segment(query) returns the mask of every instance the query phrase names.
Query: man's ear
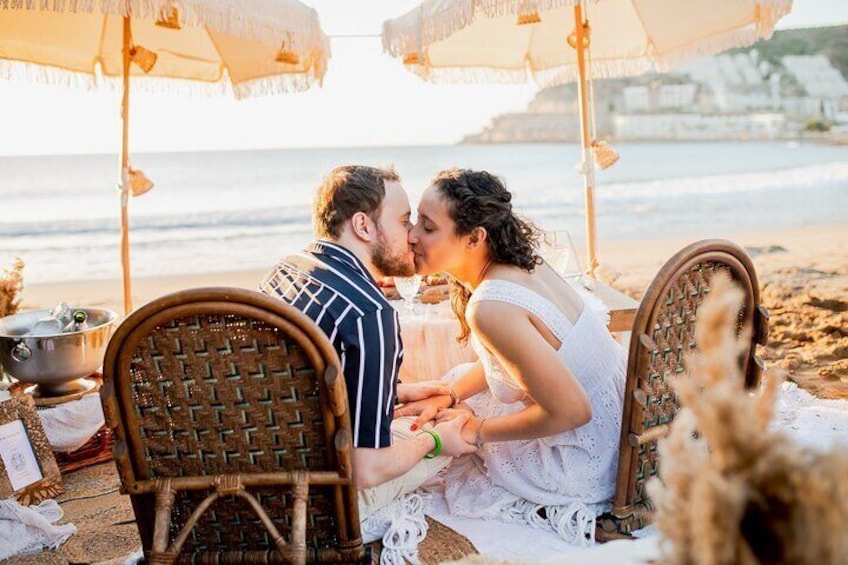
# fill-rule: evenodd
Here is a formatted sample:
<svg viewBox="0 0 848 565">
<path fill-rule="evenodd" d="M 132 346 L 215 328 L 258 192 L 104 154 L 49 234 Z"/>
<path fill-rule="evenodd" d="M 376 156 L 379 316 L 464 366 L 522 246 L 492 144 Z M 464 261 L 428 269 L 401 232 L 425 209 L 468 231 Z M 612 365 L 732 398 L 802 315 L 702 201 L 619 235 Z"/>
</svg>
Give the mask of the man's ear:
<svg viewBox="0 0 848 565">
<path fill-rule="evenodd" d="M 356 212 L 351 218 L 351 229 L 353 234 L 360 240 L 368 242 L 372 241 L 376 235 L 376 225 L 372 219 L 364 212 Z"/>
<path fill-rule="evenodd" d="M 480 226 L 473 229 L 470 233 L 467 240 L 467 246 L 473 248 L 477 247 L 485 243 L 488 237 L 487 231 L 484 227 Z"/>
</svg>

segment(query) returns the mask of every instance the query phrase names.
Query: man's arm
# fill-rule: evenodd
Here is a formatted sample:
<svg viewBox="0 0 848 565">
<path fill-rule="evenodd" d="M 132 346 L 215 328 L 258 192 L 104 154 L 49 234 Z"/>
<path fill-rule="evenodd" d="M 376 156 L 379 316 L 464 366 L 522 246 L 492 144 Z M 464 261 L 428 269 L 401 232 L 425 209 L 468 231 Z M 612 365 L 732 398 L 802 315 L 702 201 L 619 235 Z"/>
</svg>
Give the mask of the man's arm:
<svg viewBox="0 0 848 565">
<path fill-rule="evenodd" d="M 405 474 L 436 448 L 435 439 L 428 433 L 423 432 L 414 437 L 397 441 L 391 447 L 377 448 L 354 448 L 352 453 L 354 486 L 358 489 L 375 487 Z M 431 430 L 439 436 L 442 446 L 441 455 L 456 456 L 474 451 L 476 446 L 463 440 L 461 431 L 464 425 L 471 416 L 467 414 L 439 424 Z"/>
<path fill-rule="evenodd" d="M 390 426 L 393 415 L 392 410 L 395 398 L 395 385 L 399 356 L 399 340 L 393 311 L 377 310 L 358 316 L 352 315 L 339 327 L 337 348 L 340 352 L 348 397 L 353 438 L 353 447 L 381 448 L 390 446 L 392 441 Z"/>
</svg>

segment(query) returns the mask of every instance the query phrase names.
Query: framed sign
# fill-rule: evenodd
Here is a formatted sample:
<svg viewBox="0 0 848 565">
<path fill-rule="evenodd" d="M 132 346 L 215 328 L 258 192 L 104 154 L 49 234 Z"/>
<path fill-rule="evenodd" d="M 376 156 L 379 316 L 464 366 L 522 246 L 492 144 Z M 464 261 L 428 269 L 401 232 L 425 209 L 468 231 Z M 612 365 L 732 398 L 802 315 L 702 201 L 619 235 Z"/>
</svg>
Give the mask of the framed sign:
<svg viewBox="0 0 848 565">
<path fill-rule="evenodd" d="M 45 499 L 54 497 L 64 491 L 58 466 L 35 408 L 34 401 L 30 395 L 22 395 L 0 403 L 0 499 L 14 497 L 23 505 L 37 504 Z"/>
</svg>

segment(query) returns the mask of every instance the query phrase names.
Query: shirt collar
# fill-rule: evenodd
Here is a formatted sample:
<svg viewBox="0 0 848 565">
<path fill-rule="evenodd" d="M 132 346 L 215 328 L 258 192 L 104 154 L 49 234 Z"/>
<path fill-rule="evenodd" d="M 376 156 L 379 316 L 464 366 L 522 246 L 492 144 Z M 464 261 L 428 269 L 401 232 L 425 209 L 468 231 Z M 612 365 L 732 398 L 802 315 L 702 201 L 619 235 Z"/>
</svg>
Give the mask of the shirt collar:
<svg viewBox="0 0 848 565">
<path fill-rule="evenodd" d="M 336 242 L 323 239 L 315 240 L 308 248 L 308 251 L 316 255 L 329 257 L 335 260 L 339 261 L 360 272 L 373 287 L 379 290 L 377 283 L 371 273 L 360 259 L 353 254 L 350 250 Z"/>
</svg>

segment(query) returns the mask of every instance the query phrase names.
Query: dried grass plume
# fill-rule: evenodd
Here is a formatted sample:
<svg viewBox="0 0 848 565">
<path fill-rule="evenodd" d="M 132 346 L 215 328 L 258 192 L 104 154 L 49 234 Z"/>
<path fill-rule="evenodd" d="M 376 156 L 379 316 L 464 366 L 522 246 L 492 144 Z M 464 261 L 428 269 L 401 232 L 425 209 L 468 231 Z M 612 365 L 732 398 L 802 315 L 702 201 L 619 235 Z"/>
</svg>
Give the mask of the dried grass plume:
<svg viewBox="0 0 848 565">
<path fill-rule="evenodd" d="M 782 433 L 769 427 L 783 374 L 767 371 L 762 388 L 752 393 L 744 389 L 744 379 L 737 362 L 748 339 L 737 339 L 736 323 L 743 295 L 725 276 L 715 276 L 710 295 L 699 310 L 696 331 L 697 353 L 688 359 L 689 375 L 673 383 L 682 407 L 671 426 L 670 435 L 659 443 L 661 462 L 659 477 L 647 485 L 656 510 L 655 522 L 663 537 L 663 562 L 685 564 L 844 563 L 848 552 L 848 454 L 838 451 L 816 452 L 800 447 Z"/>
<path fill-rule="evenodd" d="M 20 295 L 23 289 L 23 274 L 24 262 L 20 258 L 16 258 L 11 269 L 0 269 L 0 317 L 11 315 L 17 312 L 20 304 Z"/>
</svg>

